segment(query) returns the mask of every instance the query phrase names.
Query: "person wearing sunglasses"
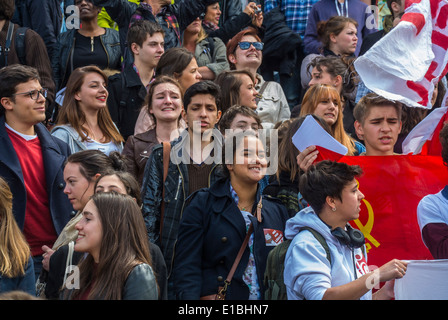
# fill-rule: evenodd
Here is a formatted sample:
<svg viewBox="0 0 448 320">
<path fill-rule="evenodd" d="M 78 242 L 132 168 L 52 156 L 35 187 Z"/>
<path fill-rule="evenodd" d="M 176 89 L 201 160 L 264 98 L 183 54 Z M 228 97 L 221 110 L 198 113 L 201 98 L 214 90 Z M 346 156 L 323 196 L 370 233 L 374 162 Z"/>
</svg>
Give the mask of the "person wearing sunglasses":
<svg viewBox="0 0 448 320">
<path fill-rule="evenodd" d="M 251 28 L 247 28 L 234 36 L 227 44 L 227 56 L 231 69 L 236 70 L 248 70 L 255 77 L 255 88 L 258 92 L 256 113 L 257 112 L 262 121 L 263 128 L 268 129 L 272 128 L 276 123 L 290 118 L 290 110 L 287 99 L 280 84 L 274 81 L 265 81 L 261 75 L 257 73 L 262 61 L 262 52 L 264 45 L 257 34 L 255 29 Z"/>
<path fill-rule="evenodd" d="M 24 234 L 30 248 L 34 263 L 35 275 L 39 275 L 42 268 L 43 244 L 51 247 L 64 227 L 70 219 L 70 214 L 74 209 L 63 192 L 64 188 L 63 170 L 65 161 L 70 153 L 68 145 L 62 141 L 52 136 L 42 123 L 45 119 L 47 89 L 42 88 L 38 71 L 33 67 L 16 64 L 5 67 L 0 70 L 0 151 L 0 176 L 7 181 L 13 195 L 13 212 L 19 227 Z"/>
</svg>

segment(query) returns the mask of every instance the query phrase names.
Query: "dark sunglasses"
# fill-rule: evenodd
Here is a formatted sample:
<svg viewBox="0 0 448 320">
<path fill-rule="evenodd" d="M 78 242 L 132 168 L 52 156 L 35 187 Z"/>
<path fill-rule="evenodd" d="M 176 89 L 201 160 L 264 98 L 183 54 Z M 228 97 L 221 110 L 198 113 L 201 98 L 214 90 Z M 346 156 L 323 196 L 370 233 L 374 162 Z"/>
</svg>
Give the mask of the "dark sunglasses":
<svg viewBox="0 0 448 320">
<path fill-rule="evenodd" d="M 263 42 L 249 42 L 245 41 L 243 42 L 239 42 L 238 45 L 242 50 L 247 50 L 249 49 L 252 44 L 256 50 L 263 50 L 264 44 Z"/>
</svg>

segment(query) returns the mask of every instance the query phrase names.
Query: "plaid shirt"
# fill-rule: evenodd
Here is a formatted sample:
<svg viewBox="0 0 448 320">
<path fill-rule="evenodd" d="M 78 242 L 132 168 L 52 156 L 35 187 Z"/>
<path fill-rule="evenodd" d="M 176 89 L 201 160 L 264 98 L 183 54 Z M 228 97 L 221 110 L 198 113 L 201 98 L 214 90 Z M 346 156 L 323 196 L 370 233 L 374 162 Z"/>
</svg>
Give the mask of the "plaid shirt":
<svg viewBox="0 0 448 320">
<path fill-rule="evenodd" d="M 305 32 L 308 16 L 312 6 L 320 0 L 265 0 L 265 5 L 264 9 L 265 13 L 269 12 L 269 11 L 278 6 L 280 6 L 280 10 L 285 16 L 287 26 L 292 30 L 297 33 L 303 38 Z"/>
</svg>

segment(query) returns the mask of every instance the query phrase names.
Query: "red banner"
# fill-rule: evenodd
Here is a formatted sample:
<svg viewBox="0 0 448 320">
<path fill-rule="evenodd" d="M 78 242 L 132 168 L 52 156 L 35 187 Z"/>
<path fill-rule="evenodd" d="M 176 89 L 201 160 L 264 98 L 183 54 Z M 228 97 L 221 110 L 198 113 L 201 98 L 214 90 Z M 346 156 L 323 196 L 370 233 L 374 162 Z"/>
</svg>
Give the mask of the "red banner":
<svg viewBox="0 0 448 320">
<path fill-rule="evenodd" d="M 448 169 L 443 164 L 441 157 L 433 156 L 409 155 L 398 155 L 396 156 L 348 156 L 341 158 L 340 162 L 344 162 L 351 165 L 359 165 L 364 171 L 363 175 L 358 179 L 360 191 L 365 195 L 362 205 L 359 219 L 352 222 L 352 226 L 362 231 L 365 235 L 369 266 L 380 266 L 394 258 L 406 260 L 421 260 L 434 259 L 423 243 L 417 219 L 417 206 L 419 202 L 425 195 L 439 192 L 448 182 Z"/>
</svg>

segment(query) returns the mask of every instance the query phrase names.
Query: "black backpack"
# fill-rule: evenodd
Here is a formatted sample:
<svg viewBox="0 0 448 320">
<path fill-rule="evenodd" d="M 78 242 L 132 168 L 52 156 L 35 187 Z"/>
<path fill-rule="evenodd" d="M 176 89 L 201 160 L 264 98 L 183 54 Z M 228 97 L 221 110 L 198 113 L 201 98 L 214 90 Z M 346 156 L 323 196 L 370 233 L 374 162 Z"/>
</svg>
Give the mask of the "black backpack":
<svg viewBox="0 0 448 320">
<path fill-rule="evenodd" d="M 15 37 L 15 45 L 16 53 L 19 59 L 20 63 L 24 65 L 26 64 L 25 57 L 26 56 L 25 49 L 25 35 L 28 28 L 26 27 L 21 27 L 17 29 Z M 0 48 L 0 68 L 8 65 L 8 55 L 10 51 L 12 40 L 14 25 L 11 21 L 9 23 L 6 40 L 4 48 Z"/>
<path fill-rule="evenodd" d="M 284 283 L 284 267 L 285 257 L 292 240 L 286 240 L 270 251 L 268 255 L 265 273 L 264 275 L 265 295 L 265 300 L 287 300 L 287 296 L 286 287 Z M 329 248 L 327 243 L 323 236 L 320 233 L 309 227 L 303 227 L 298 231 L 309 230 L 324 248 L 327 254 L 327 258 L 331 265 L 331 257 Z"/>
</svg>

